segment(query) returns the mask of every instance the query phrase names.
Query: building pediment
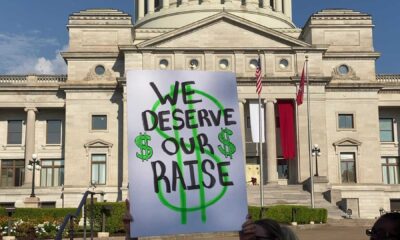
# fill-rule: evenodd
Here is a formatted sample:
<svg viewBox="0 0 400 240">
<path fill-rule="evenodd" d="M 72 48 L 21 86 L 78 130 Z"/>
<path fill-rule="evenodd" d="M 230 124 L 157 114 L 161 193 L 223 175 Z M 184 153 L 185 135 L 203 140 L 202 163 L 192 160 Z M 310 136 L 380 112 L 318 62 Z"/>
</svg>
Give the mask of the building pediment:
<svg viewBox="0 0 400 240">
<path fill-rule="evenodd" d="M 342 139 L 333 143 L 333 145 L 337 147 L 338 146 L 360 146 L 362 143 L 354 139 L 350 138 L 346 138 Z"/>
<path fill-rule="evenodd" d="M 107 154 L 110 155 L 111 153 L 110 149 L 113 147 L 113 144 L 106 141 L 99 139 L 94 140 L 90 141 L 85 144 L 84 145 L 86 151 L 86 155 L 89 156 L 89 154 L 93 151 L 97 149 L 102 149 L 106 150 Z"/>
<path fill-rule="evenodd" d="M 98 139 L 91 141 L 87 142 L 84 146 L 86 148 L 110 148 L 114 145 L 113 144 L 106 141 L 99 139 Z"/>
<path fill-rule="evenodd" d="M 187 48 L 192 49 L 203 49 L 226 48 L 224 47 L 243 49 L 264 49 L 268 48 L 275 49 L 286 49 L 294 47 L 310 47 L 310 45 L 304 42 L 275 30 L 260 25 L 253 22 L 225 12 L 223 12 L 200 21 L 188 25 L 164 34 L 152 39 L 138 44 L 137 48 L 150 48 L 183 49 Z"/>
</svg>

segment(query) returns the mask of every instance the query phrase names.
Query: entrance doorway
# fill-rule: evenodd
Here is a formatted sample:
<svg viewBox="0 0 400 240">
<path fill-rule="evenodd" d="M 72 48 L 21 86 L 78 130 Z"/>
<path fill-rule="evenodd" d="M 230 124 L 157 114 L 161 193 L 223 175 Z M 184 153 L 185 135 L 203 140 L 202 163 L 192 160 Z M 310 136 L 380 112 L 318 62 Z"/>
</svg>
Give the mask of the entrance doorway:
<svg viewBox="0 0 400 240">
<path fill-rule="evenodd" d="M 281 179 L 289 179 L 289 171 L 288 160 L 282 158 L 278 158 L 278 166 L 277 164 L 278 178 Z"/>
</svg>

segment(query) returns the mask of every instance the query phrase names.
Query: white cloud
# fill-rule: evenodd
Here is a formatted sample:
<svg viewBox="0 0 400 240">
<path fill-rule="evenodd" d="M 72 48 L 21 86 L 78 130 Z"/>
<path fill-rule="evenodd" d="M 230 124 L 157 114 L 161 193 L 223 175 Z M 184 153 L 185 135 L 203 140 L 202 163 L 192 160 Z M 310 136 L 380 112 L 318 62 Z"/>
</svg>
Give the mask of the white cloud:
<svg viewBox="0 0 400 240">
<path fill-rule="evenodd" d="M 36 64 L 35 67 L 35 71 L 39 72 L 40 73 L 48 73 L 53 72 L 52 62 L 43 57 L 42 57 L 38 59 Z"/>
<path fill-rule="evenodd" d="M 54 55 L 45 57 L 41 52 L 49 48 L 57 49 L 58 43 L 56 39 L 46 38 L 40 37 L 39 33 L 17 34 L 8 34 L 0 33 L 0 74 L 66 74 L 66 65 L 59 53 L 67 48 L 67 46 L 64 47 L 55 51 Z"/>
</svg>

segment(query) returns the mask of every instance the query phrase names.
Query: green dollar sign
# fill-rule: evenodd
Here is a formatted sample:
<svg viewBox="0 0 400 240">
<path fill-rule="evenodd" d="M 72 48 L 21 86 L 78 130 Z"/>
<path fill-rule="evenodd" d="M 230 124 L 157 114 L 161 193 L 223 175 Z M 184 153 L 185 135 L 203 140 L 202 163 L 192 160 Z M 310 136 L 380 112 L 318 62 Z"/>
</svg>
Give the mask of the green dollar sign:
<svg viewBox="0 0 400 240">
<path fill-rule="evenodd" d="M 148 144 L 151 139 L 151 137 L 145 133 L 141 133 L 135 138 L 135 142 L 138 147 L 139 149 L 140 147 L 140 152 L 137 152 L 136 155 L 139 158 L 143 161 L 147 160 L 151 158 L 153 154 L 153 150 L 152 149 Z"/>
<path fill-rule="evenodd" d="M 229 136 L 233 135 L 233 133 L 230 129 L 226 128 L 222 128 L 222 129 L 218 136 L 219 141 L 223 144 L 223 146 L 219 145 L 218 146 L 219 151 L 227 158 L 229 155 L 230 159 L 232 159 L 232 155 L 236 152 L 236 148 L 235 146 L 230 140 Z"/>
</svg>

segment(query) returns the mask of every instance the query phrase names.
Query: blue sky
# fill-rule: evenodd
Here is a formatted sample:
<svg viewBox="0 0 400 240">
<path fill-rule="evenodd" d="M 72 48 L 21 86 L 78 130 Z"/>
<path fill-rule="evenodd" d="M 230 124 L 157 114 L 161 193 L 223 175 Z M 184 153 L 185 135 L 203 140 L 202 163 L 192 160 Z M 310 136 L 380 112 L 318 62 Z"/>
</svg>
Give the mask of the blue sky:
<svg viewBox="0 0 400 240">
<path fill-rule="evenodd" d="M 34 72 L 61 73 L 65 71 L 65 65 L 57 53 L 66 49 L 68 42 L 68 33 L 66 27 L 67 20 L 70 13 L 89 8 L 103 8 L 107 7 L 119 9 L 131 14 L 134 12 L 133 0 L 1 0 L 0 5 L 0 74 L 15 73 L 21 74 Z M 299 27 L 303 26 L 311 14 L 325 8 L 349 8 L 368 13 L 372 15 L 376 26 L 374 30 L 374 46 L 382 55 L 377 64 L 377 73 L 400 73 L 400 62 L 397 58 L 400 54 L 400 44 L 397 40 L 400 36 L 400 16 L 397 12 L 400 8 L 400 0 L 293 0 L 293 17 L 295 24 Z"/>
</svg>

